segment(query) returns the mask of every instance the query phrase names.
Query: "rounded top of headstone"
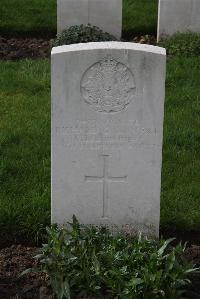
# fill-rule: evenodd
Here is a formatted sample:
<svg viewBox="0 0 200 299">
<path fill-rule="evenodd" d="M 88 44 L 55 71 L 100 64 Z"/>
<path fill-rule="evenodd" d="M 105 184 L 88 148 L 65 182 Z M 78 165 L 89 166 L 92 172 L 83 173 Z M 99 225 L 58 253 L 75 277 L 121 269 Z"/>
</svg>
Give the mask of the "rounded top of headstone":
<svg viewBox="0 0 200 299">
<path fill-rule="evenodd" d="M 145 44 L 134 43 L 126 42 L 115 42 L 111 41 L 113 42 L 97 42 L 83 43 L 67 45 L 60 46 L 52 48 L 51 56 L 52 55 L 54 55 L 69 52 L 77 51 L 81 51 L 105 49 L 127 50 L 132 50 L 146 52 L 154 54 L 166 55 L 166 49 L 161 47 L 154 46 Z"/>
</svg>

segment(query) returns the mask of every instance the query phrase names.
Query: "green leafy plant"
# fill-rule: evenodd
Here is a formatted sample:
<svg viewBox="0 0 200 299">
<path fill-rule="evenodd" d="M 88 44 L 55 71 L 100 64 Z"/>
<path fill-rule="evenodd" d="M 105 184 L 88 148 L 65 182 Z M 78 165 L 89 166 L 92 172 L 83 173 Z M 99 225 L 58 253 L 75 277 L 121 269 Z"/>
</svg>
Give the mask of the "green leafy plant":
<svg viewBox="0 0 200 299">
<path fill-rule="evenodd" d="M 58 299 L 66 298 L 70 298 L 76 295 L 92 295 L 102 299 L 108 296 L 111 298 L 128 298 L 132 299 L 149 298 L 163 298 L 174 299 L 181 298 L 185 288 L 190 282 L 188 274 L 197 270 L 183 258 L 185 247 L 180 245 L 171 248 L 170 244 L 173 239 L 156 241 L 145 238 L 140 235 L 137 237 L 125 236 L 121 234 L 114 235 L 105 228 L 81 227 L 75 215 L 69 229 L 59 228 L 56 225 L 51 228 L 47 228 L 48 242 L 41 250 L 41 254 L 36 256 L 40 263 L 39 268 L 34 270 L 45 272 L 49 275 L 51 285 Z M 34 271 L 33 269 L 28 269 L 23 274 Z"/>
<path fill-rule="evenodd" d="M 58 46 L 65 45 L 80 43 L 94 42 L 109 41 L 116 41 L 117 39 L 113 36 L 108 33 L 104 32 L 100 29 L 98 27 L 92 26 L 88 24 L 89 25 L 84 26 L 84 25 L 77 26 L 72 26 L 68 29 L 64 30 L 62 33 L 58 34 L 56 39 L 54 40 L 53 45 L 54 47 Z"/>
<path fill-rule="evenodd" d="M 161 41 L 158 45 L 166 48 L 169 55 L 184 56 L 190 57 L 195 56 L 199 56 L 200 54 L 200 34 L 198 33 L 193 33 L 189 32 L 191 33 L 177 33 L 175 34 L 171 37 Z"/>
</svg>

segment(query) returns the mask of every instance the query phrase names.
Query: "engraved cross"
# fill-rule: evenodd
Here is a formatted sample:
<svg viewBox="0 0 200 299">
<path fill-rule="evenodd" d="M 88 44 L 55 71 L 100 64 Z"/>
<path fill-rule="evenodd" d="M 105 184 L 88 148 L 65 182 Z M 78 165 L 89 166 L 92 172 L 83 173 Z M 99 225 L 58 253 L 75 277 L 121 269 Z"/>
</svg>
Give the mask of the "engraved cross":
<svg viewBox="0 0 200 299">
<path fill-rule="evenodd" d="M 103 213 L 102 218 L 104 218 L 108 217 L 109 206 L 108 184 L 110 182 L 125 182 L 127 178 L 127 176 L 117 177 L 113 176 L 109 176 L 108 170 L 109 166 L 108 159 L 109 159 L 109 155 L 103 155 L 103 176 L 85 176 L 85 181 L 88 182 L 102 182 L 103 184 Z"/>
</svg>

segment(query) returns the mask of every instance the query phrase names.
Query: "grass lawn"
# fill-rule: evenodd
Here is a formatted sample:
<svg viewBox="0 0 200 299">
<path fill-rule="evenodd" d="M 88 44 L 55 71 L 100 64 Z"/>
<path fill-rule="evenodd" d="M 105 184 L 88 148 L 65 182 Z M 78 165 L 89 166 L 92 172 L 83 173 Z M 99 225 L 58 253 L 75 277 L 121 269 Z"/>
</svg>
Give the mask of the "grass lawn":
<svg viewBox="0 0 200 299">
<path fill-rule="evenodd" d="M 123 0 L 123 36 L 126 38 L 132 37 L 132 36 L 140 34 L 149 34 L 156 35 L 157 29 L 158 4 L 158 0 Z"/>
<path fill-rule="evenodd" d="M 0 34 L 5 35 L 21 35 L 42 35 L 46 36 L 47 34 L 54 35 L 56 34 L 56 0 L 1 0 L 0 9 Z"/>
<path fill-rule="evenodd" d="M 48 60 L 23 60 L 18 62 L 0 62 L 0 175 L 0 240 L 11 240 L 23 238 L 37 238 L 43 227 L 50 223 L 50 66 Z M 200 229 L 200 219 L 199 215 L 200 205 L 199 197 L 200 193 L 198 178 L 200 166 L 200 152 L 199 115 L 200 111 L 199 98 L 200 91 L 198 74 L 200 67 L 200 57 L 190 58 L 174 57 L 168 60 L 167 72 L 165 117 L 163 163 L 161 209 L 161 227 L 183 230 Z"/>
<path fill-rule="evenodd" d="M 56 0 L 1 0 L 0 9 L 0 34 L 9 36 L 16 35 L 42 35 L 44 36 L 49 35 L 54 36 L 56 33 Z M 145 33 L 148 34 L 156 33 L 158 0 L 123 0 L 123 32 L 125 37 L 127 37 Z"/>
<path fill-rule="evenodd" d="M 37 231 L 40 232 L 41 224 L 47 224 L 50 220 L 50 85 L 49 78 L 50 66 L 47 60 L 26 60 L 19 62 L 0 62 L 0 70 L 2 73 L 0 77 L 0 179 L 0 234 L 4 239 L 9 238 L 13 239 L 21 236 L 25 236 L 31 240 L 32 235 L 37 238 Z"/>
<path fill-rule="evenodd" d="M 161 211 L 161 227 L 178 228 L 181 230 L 200 229 L 200 186 L 199 182 L 200 160 L 200 105 L 200 87 L 199 82 L 200 60 L 200 56 L 191 58 L 175 57 L 169 60 L 167 66 L 166 97 L 165 112 L 164 135 L 163 163 L 162 182 Z"/>
</svg>

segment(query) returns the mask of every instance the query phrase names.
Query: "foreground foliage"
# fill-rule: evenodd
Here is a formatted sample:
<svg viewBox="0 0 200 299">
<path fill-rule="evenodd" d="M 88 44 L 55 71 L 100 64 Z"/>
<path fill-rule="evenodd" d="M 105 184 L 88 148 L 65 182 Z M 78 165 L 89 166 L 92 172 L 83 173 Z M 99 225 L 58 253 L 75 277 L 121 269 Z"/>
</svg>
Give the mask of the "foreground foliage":
<svg viewBox="0 0 200 299">
<path fill-rule="evenodd" d="M 174 247 L 168 246 L 173 239 L 156 241 L 150 240 L 141 236 L 137 237 L 130 237 L 120 234 L 114 235 L 105 228 L 81 227 L 74 215 L 70 229 L 60 229 L 56 226 L 47 229 L 48 237 L 48 242 L 41 250 L 41 254 L 35 257 L 39 259 L 41 267 L 35 270 L 36 271 L 46 272 L 49 276 L 51 285 L 58 299 L 66 298 L 70 298 L 78 294 L 85 295 L 92 295 L 102 299 L 109 294 L 109 298 L 130 298 L 134 299 L 145 298 L 163 298 L 176 299 L 181 298 L 185 287 L 191 282 L 188 278 L 189 273 L 197 271 L 183 257 L 185 248 L 180 245 Z M 34 271 L 28 268 L 23 274 Z"/>
</svg>

